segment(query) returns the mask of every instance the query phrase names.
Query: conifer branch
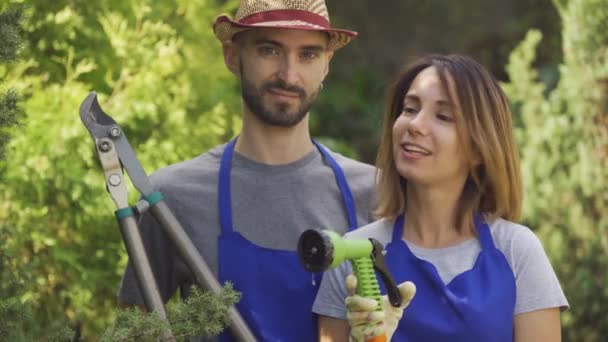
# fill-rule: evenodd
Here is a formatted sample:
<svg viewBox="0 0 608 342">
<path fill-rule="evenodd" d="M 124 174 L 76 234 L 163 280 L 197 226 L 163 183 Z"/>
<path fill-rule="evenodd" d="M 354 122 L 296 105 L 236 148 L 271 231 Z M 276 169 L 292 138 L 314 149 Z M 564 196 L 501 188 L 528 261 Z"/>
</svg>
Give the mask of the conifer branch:
<svg viewBox="0 0 608 342">
<path fill-rule="evenodd" d="M 178 339 L 184 338 L 217 336 L 225 329 L 228 323 L 228 309 L 239 301 L 241 295 L 233 289 L 232 284 L 226 283 L 219 295 L 193 287 L 190 295 L 184 302 L 172 303 L 167 307 L 168 322 L 160 319 L 156 314 L 146 314 L 137 308 L 119 309 L 115 323 L 106 330 L 100 341 L 105 342 L 113 341 L 122 342 L 137 340 L 142 341 L 163 341 L 162 334 L 170 328 L 173 336 Z"/>
<path fill-rule="evenodd" d="M 23 31 L 22 25 L 25 18 L 25 6 L 13 6 L 3 13 L 0 13 L 0 62 L 11 62 L 17 59 L 19 50 L 22 48 L 23 44 L 23 37 L 22 39 Z"/>
</svg>

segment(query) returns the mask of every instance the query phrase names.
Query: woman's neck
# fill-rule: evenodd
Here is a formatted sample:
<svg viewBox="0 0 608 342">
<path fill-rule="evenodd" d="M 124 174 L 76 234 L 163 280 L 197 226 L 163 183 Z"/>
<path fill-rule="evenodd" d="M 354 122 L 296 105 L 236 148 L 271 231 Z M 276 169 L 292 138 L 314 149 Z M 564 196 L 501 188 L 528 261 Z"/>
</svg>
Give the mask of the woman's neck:
<svg viewBox="0 0 608 342">
<path fill-rule="evenodd" d="M 406 213 L 405 217 L 403 238 L 417 245 L 427 248 L 439 248 L 451 246 L 463 241 L 473 236 L 473 232 L 466 230 L 460 232 L 457 228 L 458 222 L 456 221 L 458 210 L 458 206 L 462 190 L 462 185 L 458 186 L 437 188 L 418 186 L 408 184 L 406 194 Z"/>
</svg>

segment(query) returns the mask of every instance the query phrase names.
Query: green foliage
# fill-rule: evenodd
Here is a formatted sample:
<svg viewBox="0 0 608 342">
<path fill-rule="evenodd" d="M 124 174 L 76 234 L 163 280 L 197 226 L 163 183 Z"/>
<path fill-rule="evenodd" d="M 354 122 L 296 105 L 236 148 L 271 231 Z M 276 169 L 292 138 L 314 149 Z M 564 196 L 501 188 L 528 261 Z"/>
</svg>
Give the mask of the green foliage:
<svg viewBox="0 0 608 342">
<path fill-rule="evenodd" d="M 12 62 L 16 60 L 21 47 L 23 43 L 22 34 L 22 25 L 25 11 L 23 6 L 12 6 L 0 14 L 0 62 Z M 18 124 L 18 119 L 22 116 L 22 112 L 18 105 L 18 94 L 13 90 L 9 89 L 6 93 L 0 95 L 0 160 L 4 159 L 4 149 L 10 137 L 5 128 Z M 0 76 L 0 82 L 4 80 Z"/>
<path fill-rule="evenodd" d="M 0 94 L 0 160 L 4 159 L 5 155 L 5 147 L 8 142 L 10 137 L 7 128 L 18 124 L 19 120 L 23 115 L 22 109 L 18 105 L 19 97 L 15 91 L 10 89 L 4 94 Z"/>
<path fill-rule="evenodd" d="M 605 285 L 608 267 L 608 201 L 608 69 L 608 0 L 565 1 L 555 1 L 562 19 L 564 60 L 559 67 L 559 81 L 555 89 L 549 91 L 538 79 L 538 72 L 531 66 L 535 59 L 535 49 L 542 35 L 534 29 L 511 55 L 508 70 L 511 81 L 505 88 L 518 113 L 517 137 L 520 143 L 527 198 L 524 215 L 530 226 L 537 228 L 559 277 L 572 308 L 563 315 L 564 339 L 574 341 L 601 341 L 608 332 L 608 316 L 604 313 L 608 303 L 608 289 Z"/>
<path fill-rule="evenodd" d="M 174 336 L 179 337 L 185 337 L 204 336 L 206 337 L 215 336 L 221 333 L 227 325 L 229 319 L 227 308 L 237 303 L 240 299 L 241 295 L 233 290 L 232 284 L 226 283 L 223 288 L 222 293 L 218 296 L 194 288 L 190 296 L 185 302 L 177 302 L 173 305 L 169 305 L 168 314 Z"/>
<path fill-rule="evenodd" d="M 14 299 L 0 301 L 0 318 L 2 318 L 0 321 L 0 340 L 5 341 L 12 340 L 16 339 L 16 333 L 18 333 L 20 329 L 19 330 L 18 322 L 24 321 L 27 316 L 26 312 L 26 308 L 18 301 Z"/>
<path fill-rule="evenodd" d="M 207 337 L 217 336 L 228 324 L 228 307 L 237 303 L 241 296 L 234 291 L 231 284 L 227 283 L 218 296 L 195 287 L 186 301 L 170 303 L 167 308 L 168 322 L 160 319 L 156 314 L 149 315 L 136 308 L 123 309 L 118 311 L 114 325 L 108 328 L 101 338 L 101 342 L 140 341 L 154 341 L 163 340 L 163 335 L 170 327 L 173 338 L 190 338 L 198 336 Z"/>
<path fill-rule="evenodd" d="M 0 341 L 23 342 L 32 341 L 35 337 L 30 335 L 28 324 L 32 322 L 32 318 L 29 306 L 14 298 L 4 300 L 0 300 Z M 75 336 L 74 331 L 64 326 L 58 326 L 57 328 L 49 330 L 44 340 L 51 342 L 55 342 L 70 340 Z"/>
<path fill-rule="evenodd" d="M 163 339 L 170 330 L 170 325 L 168 321 L 162 319 L 155 313 L 149 314 L 145 313 L 139 308 L 133 307 L 126 309 L 121 309 L 117 311 L 115 322 L 102 336 L 100 341 L 140 341 L 158 341 Z"/>
<path fill-rule="evenodd" d="M 23 44 L 22 33 L 23 30 L 21 25 L 24 18 L 25 10 L 23 6 L 13 6 L 0 14 L 0 61 L 6 62 L 9 61 L 13 61 L 17 59 L 18 53 Z"/>
<path fill-rule="evenodd" d="M 0 78 L 5 79 L 23 98 L 24 124 L 7 147 L 7 160 L 0 162 L 3 178 L 0 184 L 0 235 L 3 239 L 1 279 L 16 279 L 15 287 L 0 282 L 0 296 L 14 296 L 31 306 L 33 324 L 27 328 L 34 341 L 44 337 L 62 322 L 69 322 L 85 340 L 95 339 L 107 326 L 114 313 L 117 287 L 127 258 L 112 212 L 116 210 L 106 193 L 102 171 L 94 153 L 93 143 L 78 117 L 78 107 L 90 90 L 97 90 L 101 105 L 123 128 L 145 169 L 149 171 L 195 156 L 233 135 L 239 128 L 238 112 L 239 102 L 235 78 L 224 67 L 219 45 L 209 26 L 215 16 L 234 5 L 235 0 L 221 6 L 209 1 L 156 2 L 151 0 L 103 1 L 60 0 L 56 1 L 32 1 L 31 17 L 25 28 L 26 45 L 22 61 L 0 71 Z M 131 197 L 134 201 L 138 195 L 131 190 Z"/>
<path fill-rule="evenodd" d="M 130 335 L 123 324 L 143 327 L 150 316 L 134 318 L 121 311 L 115 320 L 115 295 L 126 257 L 92 142 L 77 116 L 80 103 L 91 90 L 97 90 L 102 107 L 121 125 L 147 171 L 194 156 L 233 136 L 239 130 L 239 93 L 236 79 L 224 68 L 219 45 L 209 28 L 216 14 L 235 11 L 238 0 L 103 0 L 10 0 L 14 3 L 28 3 L 27 23 L 22 12 L 5 12 L 0 17 L 0 58 L 13 63 L 0 66 L 0 82 L 9 89 L 0 95 L 0 126 L 24 123 L 18 128 L 0 128 L 0 148 L 11 132 L 15 138 L 5 146 L 6 160 L 0 160 L 0 334 L 8 340 L 48 340 L 49 332 L 63 333 L 67 321 L 83 340 L 96 340 L 115 321 L 103 338 L 115 340 Z M 573 308 L 563 315 L 565 340 L 598 341 L 608 333 L 608 290 L 604 285 L 608 263 L 608 174 L 608 104 L 608 0 L 555 0 L 563 25 L 563 61 L 559 68 L 534 67 L 562 56 L 551 49 L 542 49 L 540 32 L 532 31 L 511 56 L 508 68 L 510 83 L 505 86 L 518 114 L 516 136 L 520 142 L 527 197 L 525 211 L 526 223 L 538 230 Z M 484 35 L 476 23 L 495 22 L 485 7 L 460 5 L 448 14 L 449 25 L 433 25 L 426 15 L 406 21 L 390 20 L 379 26 L 374 18 L 422 12 L 393 9 L 419 7 L 431 16 L 444 2 L 424 3 L 388 2 L 372 14 L 349 1 L 348 7 L 364 16 L 354 21 L 370 25 L 353 44 L 335 55 L 330 73 L 311 120 L 313 135 L 343 153 L 373 163 L 388 69 L 392 72 L 405 54 L 445 50 L 470 52 L 486 64 L 501 65 L 509 42 L 520 39 L 521 28 L 546 17 L 545 27 L 553 28 L 553 13 L 534 13 L 529 9 L 545 6 L 538 2 L 494 2 L 511 12 L 515 24 L 498 23 Z M 180 314 L 170 312 L 174 333 L 182 321 L 186 331 L 207 326 L 209 330 L 195 333 L 213 335 L 220 329 L 206 320 L 221 323 L 224 318 L 178 306 L 177 312 L 196 321 L 179 320 Z M 466 27 L 459 18 L 470 18 L 470 8 L 475 8 L 473 25 Z M 337 1 L 329 3 L 345 10 L 346 6 Z M 552 48 L 555 35 L 544 40 Z"/>
<path fill-rule="evenodd" d="M 326 85 L 319 95 L 319 100 L 315 107 L 310 119 L 312 134 L 331 148 L 347 156 L 374 164 L 377 146 L 378 136 L 383 115 L 384 87 L 382 79 L 377 75 L 371 74 L 367 69 L 350 70 L 347 82 L 338 82 L 330 75 L 326 81 Z"/>
</svg>

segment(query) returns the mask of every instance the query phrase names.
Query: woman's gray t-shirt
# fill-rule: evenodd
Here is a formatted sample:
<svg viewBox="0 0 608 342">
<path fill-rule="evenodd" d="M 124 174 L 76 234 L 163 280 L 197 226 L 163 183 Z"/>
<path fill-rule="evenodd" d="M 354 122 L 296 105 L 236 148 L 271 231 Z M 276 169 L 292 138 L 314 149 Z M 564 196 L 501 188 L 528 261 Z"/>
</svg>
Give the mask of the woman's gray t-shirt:
<svg viewBox="0 0 608 342">
<path fill-rule="evenodd" d="M 496 248 L 503 253 L 514 274 L 516 285 L 516 301 L 514 311 L 514 316 L 520 314 L 546 308 L 559 307 L 563 310 L 569 306 L 559 282 L 539 239 L 529 228 L 503 219 L 498 219 L 490 224 L 490 231 Z M 481 250 L 481 245 L 478 239 L 472 238 L 458 244 L 445 248 L 431 249 L 419 247 L 410 242 L 405 241 L 414 255 L 431 263 L 435 266 L 443 282 L 447 284 L 456 276 L 472 268 Z M 344 303 L 347 293 L 344 283 L 345 277 L 353 271 L 349 262 L 345 262 L 334 269 L 325 273 L 320 289 L 313 306 L 313 312 L 327 316 L 342 319 L 346 319 L 346 310 Z M 374 238 L 385 246 L 391 241 L 393 229 L 393 223 L 383 219 L 372 223 L 349 233 L 345 234 L 345 238 Z"/>
</svg>

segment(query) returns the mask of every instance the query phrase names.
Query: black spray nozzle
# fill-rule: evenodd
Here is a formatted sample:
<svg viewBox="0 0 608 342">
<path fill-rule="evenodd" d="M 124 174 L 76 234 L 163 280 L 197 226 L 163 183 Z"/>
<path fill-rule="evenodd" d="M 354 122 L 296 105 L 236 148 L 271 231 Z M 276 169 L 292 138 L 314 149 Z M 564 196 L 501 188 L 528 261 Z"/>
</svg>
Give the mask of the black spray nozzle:
<svg viewBox="0 0 608 342">
<path fill-rule="evenodd" d="M 319 231 L 315 230 L 306 230 L 300 237 L 298 243 L 298 253 L 300 261 L 304 268 L 309 271 L 315 273 L 327 270 L 333 262 L 334 246 L 331 240 L 327 234 L 323 234 Z"/>
<path fill-rule="evenodd" d="M 396 307 L 400 306 L 401 302 L 401 295 L 386 265 L 383 253 L 384 249 L 381 243 L 374 239 L 344 239 L 338 234 L 330 230 L 313 230 L 312 229 L 304 232 L 300 237 L 298 243 L 298 255 L 301 263 L 305 269 L 311 272 L 319 272 L 328 270 L 336 267 L 346 260 L 368 259 L 373 265 L 373 269 L 378 272 L 385 286 L 390 304 Z"/>
</svg>

